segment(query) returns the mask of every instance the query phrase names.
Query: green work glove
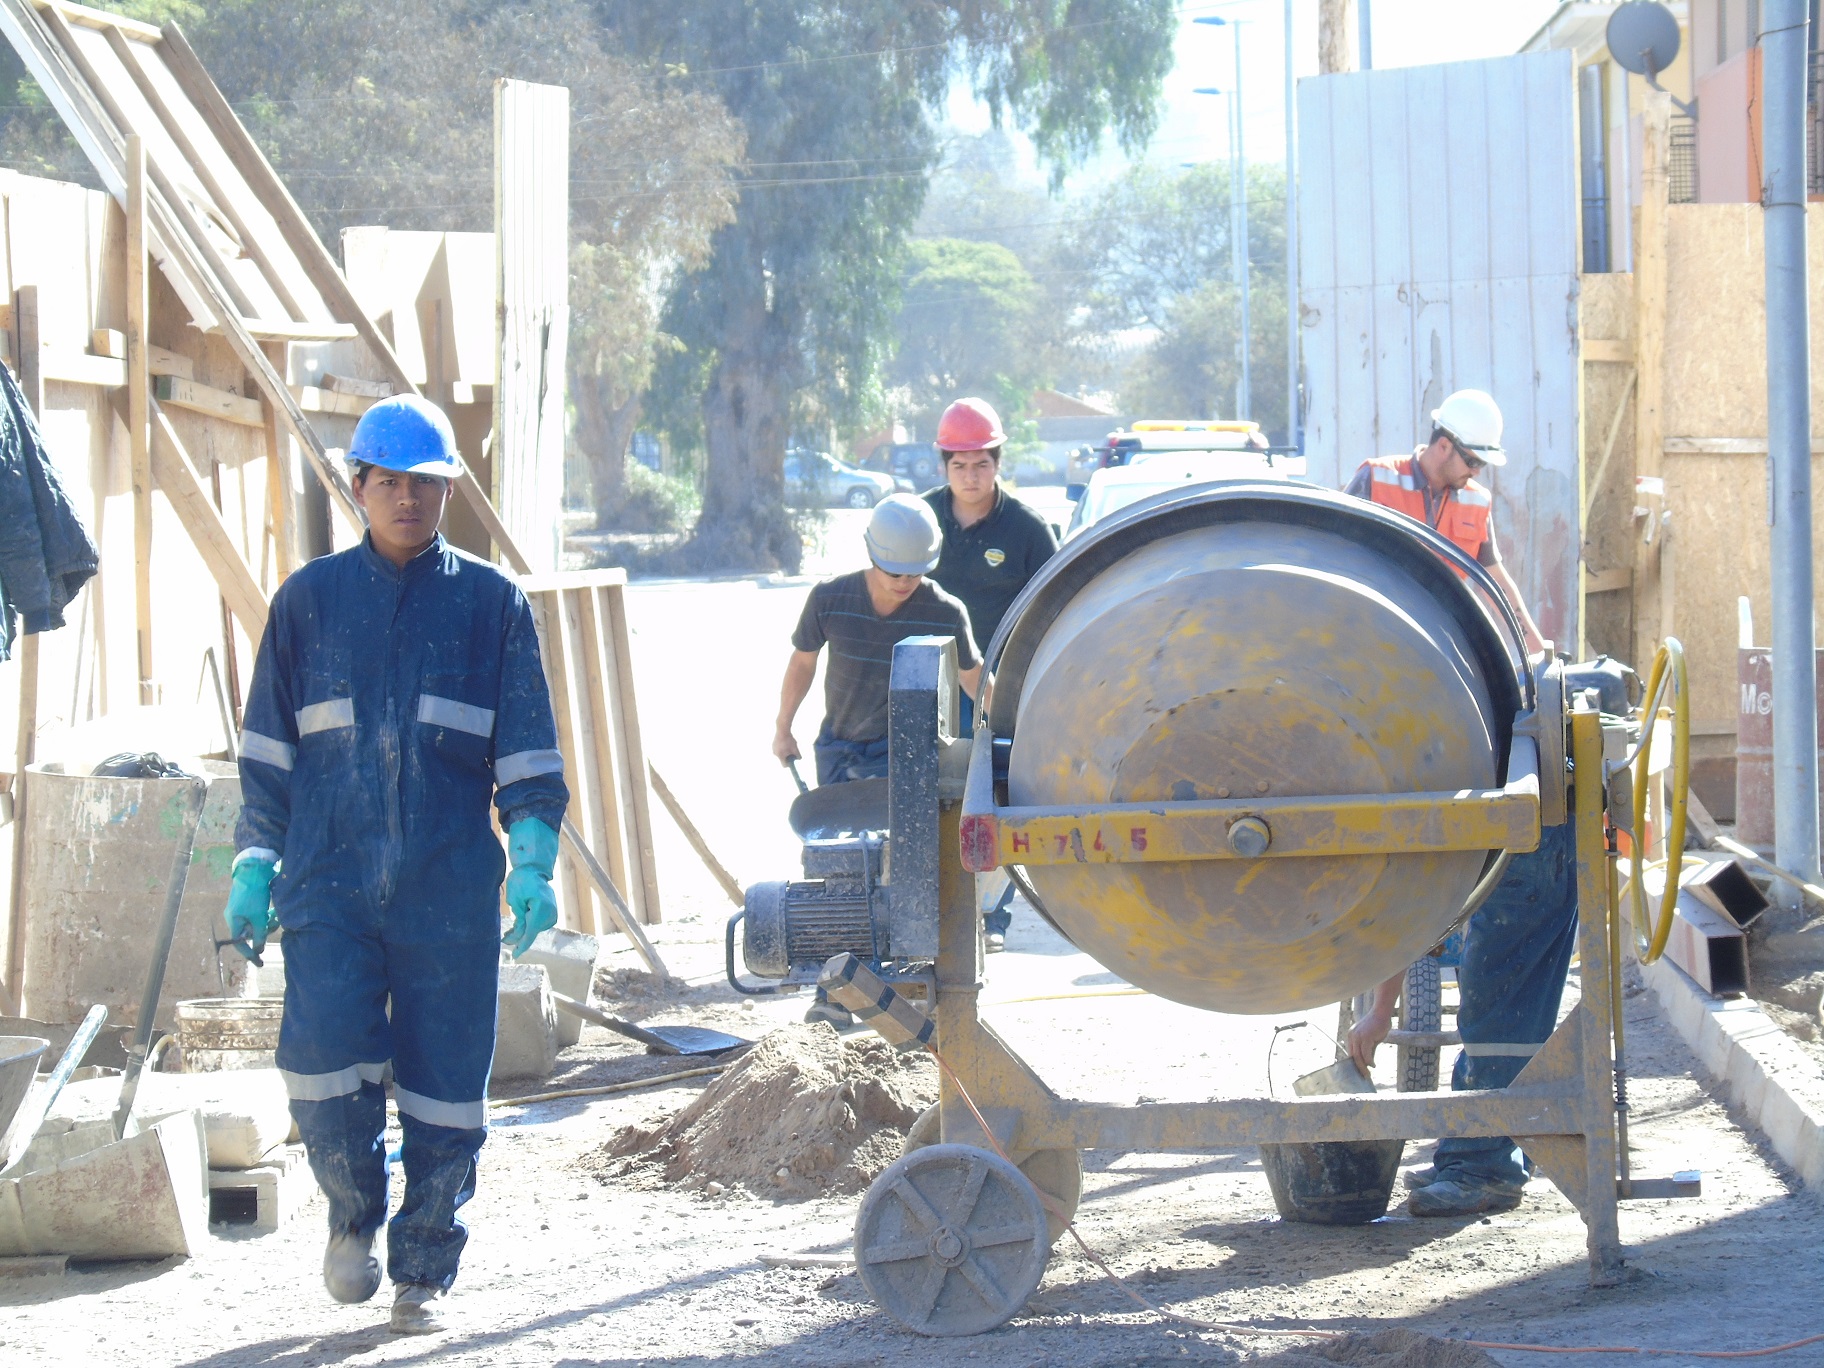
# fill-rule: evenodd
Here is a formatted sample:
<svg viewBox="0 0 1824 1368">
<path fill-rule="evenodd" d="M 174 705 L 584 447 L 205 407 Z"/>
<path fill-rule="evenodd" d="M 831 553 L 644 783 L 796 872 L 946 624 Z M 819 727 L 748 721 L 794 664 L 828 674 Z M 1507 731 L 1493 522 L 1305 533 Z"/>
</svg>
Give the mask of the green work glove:
<svg viewBox="0 0 1824 1368">
<path fill-rule="evenodd" d="M 230 894 L 225 915 L 230 937 L 235 949 L 248 960 L 257 960 L 263 951 L 273 920 L 269 888 L 276 874 L 276 862 L 257 856 L 245 854 L 238 858 L 232 870 Z"/>
<path fill-rule="evenodd" d="M 538 935 L 557 925 L 558 909 L 551 882 L 559 847 L 557 832 L 539 818 L 522 818 L 508 829 L 508 850 L 511 869 L 505 884 L 506 899 L 514 919 L 512 928 L 502 939 L 502 943 L 512 949 L 514 958 L 518 959 L 529 949 Z"/>
</svg>

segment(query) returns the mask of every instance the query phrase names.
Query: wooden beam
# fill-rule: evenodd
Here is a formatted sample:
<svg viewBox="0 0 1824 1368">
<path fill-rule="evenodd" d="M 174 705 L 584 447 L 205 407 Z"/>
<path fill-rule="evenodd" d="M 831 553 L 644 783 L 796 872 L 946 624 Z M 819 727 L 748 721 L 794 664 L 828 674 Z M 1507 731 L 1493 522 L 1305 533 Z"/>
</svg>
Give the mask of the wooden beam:
<svg viewBox="0 0 1824 1368">
<path fill-rule="evenodd" d="M 1635 358 L 1634 348 L 1631 342 L 1617 339 L 1583 338 L 1580 344 L 1580 357 L 1585 362 L 1618 363 L 1624 364 L 1633 362 Z"/>
<path fill-rule="evenodd" d="M 296 318 L 304 318 L 307 312 L 292 293 L 290 287 L 240 213 L 233 196 L 221 185 L 190 139 L 184 125 L 174 115 L 119 28 L 110 26 L 104 33 L 120 64 L 126 69 L 146 103 L 218 209 L 228 219 L 243 251 L 254 263 L 282 306 Z"/>
<path fill-rule="evenodd" d="M 168 375 L 188 380 L 194 378 L 194 361 L 189 357 L 177 352 L 147 343 L 148 370 L 154 375 Z"/>
<path fill-rule="evenodd" d="M 492 406 L 495 387 L 491 384 L 463 381 L 455 381 L 450 384 L 451 405 L 481 404 Z"/>
<path fill-rule="evenodd" d="M 1598 572 L 1590 570 L 1587 564 L 1584 568 L 1584 590 L 1589 594 L 1631 590 L 1633 582 L 1633 574 L 1631 569 L 1623 568 L 1612 569 Z"/>
<path fill-rule="evenodd" d="M 94 356 L 122 359 L 127 358 L 126 343 L 126 334 L 119 330 L 100 328 L 91 331 L 90 351 Z"/>
<path fill-rule="evenodd" d="M 291 386 L 291 392 L 301 408 L 306 411 L 341 416 L 358 417 L 378 402 L 376 398 L 336 392 L 315 386 Z"/>
<path fill-rule="evenodd" d="M 23 1015 L 23 965 L 25 941 L 24 870 L 27 812 L 25 787 L 27 766 L 35 760 L 39 682 L 39 643 L 37 634 L 21 634 L 16 655 L 20 668 L 13 789 L 12 865 L 6 966 L 8 975 L 7 994 L 13 1012 Z M 16 292 L 11 314 L 18 333 L 20 364 L 17 374 L 34 417 L 42 414 L 43 396 L 42 382 L 36 371 L 39 342 L 36 286 L 21 286 Z M 24 362 L 28 357 L 32 363 L 32 377 L 28 382 Z"/>
<path fill-rule="evenodd" d="M 94 386 L 107 389 L 117 389 L 128 385 L 127 363 L 113 357 L 59 350 L 46 350 L 40 356 L 40 371 L 45 380 Z"/>
<path fill-rule="evenodd" d="M 126 167 L 128 180 L 126 266 L 128 324 L 124 349 L 127 374 L 129 431 L 136 559 L 135 592 L 139 697 L 142 705 L 154 703 L 153 611 L 149 573 L 153 536 L 152 477 L 150 450 L 150 387 L 146 355 L 150 313 L 144 144 L 136 134 L 128 138 Z"/>
<path fill-rule="evenodd" d="M 37 285 L 22 285 L 16 291 L 14 309 L 18 344 L 16 374 L 28 404 L 35 415 L 42 415 L 44 400 L 41 335 L 39 330 L 38 291 Z"/>
<path fill-rule="evenodd" d="M 1760 457 L 1764 458 L 1768 452 L 1768 439 L 1764 437 L 1699 437 L 1669 436 L 1662 439 L 1661 450 L 1668 455 L 1734 455 Z M 1814 438 L 1811 449 L 1813 456 L 1824 455 L 1824 440 Z"/>
<path fill-rule="evenodd" d="M 352 324 L 401 393 L 418 393 L 383 333 L 361 307 L 344 276 L 303 213 L 189 45 L 181 27 L 174 23 L 164 26 L 162 52 L 168 69 L 216 134 L 222 148 L 273 217 L 312 282 L 336 316 Z M 530 567 L 477 481 L 465 469 L 456 484 L 510 567 L 518 573 L 526 573 Z"/>
<path fill-rule="evenodd" d="M 295 322 L 287 320 L 244 318 L 241 325 L 257 341 L 325 342 L 330 341 L 355 340 L 359 334 L 353 326 L 337 322 Z"/>
<path fill-rule="evenodd" d="M 195 544 L 229 608 L 253 641 L 263 637 L 268 611 L 267 599 L 214 505 L 208 489 L 166 415 L 154 401 L 152 405 L 152 438 L 150 450 L 153 475 Z"/>
<path fill-rule="evenodd" d="M 1664 376 L 1669 201 L 1669 148 L 1670 96 L 1660 91 L 1648 91 L 1643 105 L 1642 184 L 1634 265 L 1636 359 L 1635 486 L 1663 478 Z M 1651 659 L 1665 631 L 1660 578 L 1662 544 L 1660 519 L 1665 507 L 1664 495 L 1636 494 L 1636 502 L 1647 510 L 1635 540 L 1633 627 L 1635 659 Z"/>
<path fill-rule="evenodd" d="M 250 427 L 264 427 L 264 416 L 260 401 L 193 381 L 170 376 L 156 376 L 153 383 L 153 392 L 161 403 Z"/>
<path fill-rule="evenodd" d="M 288 449 L 284 435 L 279 429 L 279 414 L 269 401 L 263 404 L 267 459 L 267 484 L 270 527 L 275 546 L 278 578 L 282 582 L 296 567 L 296 518 Z M 288 345 L 279 341 L 262 344 L 270 362 L 281 375 L 289 374 Z"/>
<path fill-rule="evenodd" d="M 367 380 L 333 374 L 325 374 L 322 378 L 322 388 L 336 394 L 363 397 L 375 400 L 388 397 L 397 392 L 391 382 Z"/>
<path fill-rule="evenodd" d="M 146 43 L 157 43 L 161 35 L 159 30 L 153 26 L 118 15 L 62 0 L 31 0 L 39 10 L 56 9 L 72 25 L 104 31 L 117 30 L 138 41 Z"/>
</svg>

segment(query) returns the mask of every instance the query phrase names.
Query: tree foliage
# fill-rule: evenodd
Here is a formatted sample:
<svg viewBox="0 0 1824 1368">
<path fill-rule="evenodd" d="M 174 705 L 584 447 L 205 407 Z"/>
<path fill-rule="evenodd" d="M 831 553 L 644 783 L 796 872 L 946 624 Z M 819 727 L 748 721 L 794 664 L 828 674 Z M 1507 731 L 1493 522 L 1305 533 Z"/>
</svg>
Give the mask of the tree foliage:
<svg viewBox="0 0 1824 1368">
<path fill-rule="evenodd" d="M 787 435 L 794 425 L 878 414 L 905 244 L 939 151 L 933 123 L 954 74 L 970 81 L 999 117 L 1028 129 L 1051 166 L 1061 170 L 1112 130 L 1124 146 L 1138 146 L 1151 133 L 1177 15 L 1168 0 L 833 0 L 809 8 L 794 0 L 700 0 L 687 6 L 650 0 L 601 0 L 602 17 L 638 54 L 663 61 L 681 87 L 714 92 L 746 128 L 748 141 L 737 220 L 717 233 L 709 266 L 678 284 L 665 323 L 688 349 L 663 379 L 700 378 L 707 489 L 696 541 L 704 565 L 796 567 L 801 548 L 783 507 L 781 465 Z"/>
<path fill-rule="evenodd" d="M 1013 252 L 1000 244 L 949 238 L 918 238 L 909 242 L 889 378 L 905 393 L 907 414 L 932 417 L 959 393 L 986 396 L 1004 416 L 1015 415 L 1025 404 L 1036 380 L 1030 338 L 1039 291 L 1026 268 Z"/>
</svg>

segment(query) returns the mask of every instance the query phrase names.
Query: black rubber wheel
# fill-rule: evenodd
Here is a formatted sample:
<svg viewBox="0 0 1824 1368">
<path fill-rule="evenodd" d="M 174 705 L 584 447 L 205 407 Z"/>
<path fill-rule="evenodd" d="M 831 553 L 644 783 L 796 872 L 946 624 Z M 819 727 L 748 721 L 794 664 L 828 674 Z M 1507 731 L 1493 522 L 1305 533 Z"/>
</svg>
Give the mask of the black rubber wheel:
<svg viewBox="0 0 1824 1368">
<path fill-rule="evenodd" d="M 854 509 L 862 509 L 871 508 L 875 501 L 873 494 L 867 487 L 857 486 L 849 490 L 846 499 L 847 506 Z"/>
<path fill-rule="evenodd" d="M 1400 1024 L 1403 1030 L 1435 1032 L 1441 1029 L 1442 1011 L 1441 964 L 1437 957 L 1428 955 L 1412 964 L 1407 971 L 1401 1000 Z M 1440 1049 L 1436 1046 L 1399 1045 L 1397 1052 L 1399 1090 L 1403 1092 L 1434 1092 L 1439 1085 Z"/>
<path fill-rule="evenodd" d="M 912 466 L 912 474 L 917 480 L 926 481 L 934 479 L 937 473 L 936 463 L 929 457 L 916 460 Z"/>
</svg>

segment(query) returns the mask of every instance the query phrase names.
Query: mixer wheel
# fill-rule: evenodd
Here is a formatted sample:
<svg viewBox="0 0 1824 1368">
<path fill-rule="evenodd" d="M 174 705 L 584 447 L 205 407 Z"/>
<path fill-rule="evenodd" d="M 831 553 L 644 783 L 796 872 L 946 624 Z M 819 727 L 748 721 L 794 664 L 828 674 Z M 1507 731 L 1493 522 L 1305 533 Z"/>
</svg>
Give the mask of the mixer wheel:
<svg viewBox="0 0 1824 1368">
<path fill-rule="evenodd" d="M 1414 963 L 1407 969 L 1401 1002 L 1401 1025 L 1404 1030 L 1434 1032 L 1440 1030 L 1442 1015 L 1441 960 L 1429 954 Z M 1434 1092 L 1438 1088 L 1440 1051 L 1438 1047 L 1402 1045 L 1397 1050 L 1399 1090 L 1405 1092 Z"/>
<path fill-rule="evenodd" d="M 1032 1152 L 1018 1167 L 1041 1194 L 1058 1208 L 1055 1212 L 1048 1205 L 1046 1213 L 1050 1242 L 1055 1243 L 1074 1216 L 1081 1198 L 1083 1174 L 1080 1152 L 1074 1149 L 1046 1149 Z M 908 1132 L 904 1153 L 939 1143 L 941 1136 L 939 1107 L 933 1106 L 921 1113 Z"/>
<path fill-rule="evenodd" d="M 932 1336 L 975 1335 L 996 1328 L 1021 1311 L 1040 1283 L 1049 1254 L 1045 1212 L 1036 1189 L 1020 1171 L 996 1154 L 967 1145 L 939 1144 L 917 1148 L 893 1163 L 875 1180 L 862 1199 L 856 1222 L 855 1253 L 859 1277 L 882 1309 L 913 1330 Z"/>
</svg>

